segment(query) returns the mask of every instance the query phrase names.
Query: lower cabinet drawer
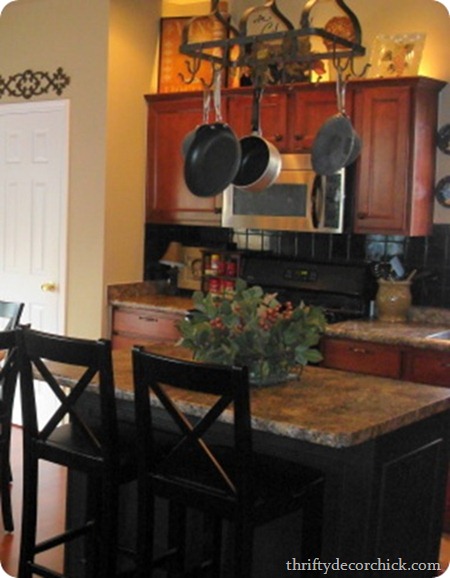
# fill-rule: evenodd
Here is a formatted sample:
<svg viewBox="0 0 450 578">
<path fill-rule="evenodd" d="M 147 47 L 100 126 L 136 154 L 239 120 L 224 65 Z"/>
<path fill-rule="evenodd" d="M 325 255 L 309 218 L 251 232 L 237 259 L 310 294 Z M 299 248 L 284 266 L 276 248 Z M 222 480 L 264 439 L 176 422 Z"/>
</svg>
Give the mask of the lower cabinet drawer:
<svg viewBox="0 0 450 578">
<path fill-rule="evenodd" d="M 404 368 L 403 379 L 410 381 L 441 386 L 450 387 L 450 353 L 438 351 L 422 350 L 416 348 L 413 350 L 407 350 L 404 355 Z"/>
<path fill-rule="evenodd" d="M 400 378 L 401 374 L 401 352 L 392 346 L 376 343 L 342 339 L 329 339 L 325 338 L 322 346 L 322 350 L 324 357 L 324 366 L 326 367 L 393 378 Z"/>
<path fill-rule="evenodd" d="M 136 343 L 143 343 L 153 341 L 176 341 L 180 336 L 178 329 L 176 325 L 182 319 L 183 315 L 174 313 L 174 314 L 158 311 L 143 309 L 114 309 L 112 317 L 112 335 L 113 347 L 127 347 Z"/>
</svg>

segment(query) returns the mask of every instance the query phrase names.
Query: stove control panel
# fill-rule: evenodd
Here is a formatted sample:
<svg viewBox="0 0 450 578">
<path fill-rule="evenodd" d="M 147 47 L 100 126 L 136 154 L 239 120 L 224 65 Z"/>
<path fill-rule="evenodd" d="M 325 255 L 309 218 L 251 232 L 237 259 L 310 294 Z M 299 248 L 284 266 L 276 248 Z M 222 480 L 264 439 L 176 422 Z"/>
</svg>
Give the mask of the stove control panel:
<svg viewBox="0 0 450 578">
<path fill-rule="evenodd" d="M 285 280 L 303 283 L 304 282 L 316 282 L 318 279 L 318 272 L 316 268 L 311 268 L 299 266 L 297 267 L 290 267 L 285 270 L 283 276 Z"/>
</svg>

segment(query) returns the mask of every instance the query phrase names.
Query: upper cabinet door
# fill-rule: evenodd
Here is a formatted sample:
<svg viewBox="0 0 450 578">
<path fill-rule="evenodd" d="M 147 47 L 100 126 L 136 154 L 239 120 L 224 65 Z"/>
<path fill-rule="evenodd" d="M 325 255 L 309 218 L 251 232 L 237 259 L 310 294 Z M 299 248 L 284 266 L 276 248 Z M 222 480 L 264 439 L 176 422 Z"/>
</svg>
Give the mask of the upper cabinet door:
<svg viewBox="0 0 450 578">
<path fill-rule="evenodd" d="M 271 92 L 267 90 L 263 92 L 260 104 L 260 109 L 259 122 L 261 134 L 263 138 L 269 141 L 277 147 L 282 152 L 286 151 L 288 145 L 287 124 L 287 97 L 285 93 L 277 92 Z M 239 138 L 252 134 L 252 118 L 253 98 L 252 94 L 247 91 L 243 94 L 231 93 L 226 97 L 227 105 L 227 114 L 228 122 Z"/>
<path fill-rule="evenodd" d="M 365 234 L 410 235 L 414 236 L 427 235 L 431 232 L 436 148 L 435 141 L 438 107 L 438 94 L 444 83 L 424 78 L 405 78 L 401 79 L 379 80 L 355 82 L 353 86 L 354 100 L 354 125 L 362 140 L 362 151 L 356 166 L 354 217 L 354 232 Z"/>
<path fill-rule="evenodd" d="M 184 158 L 182 152 L 182 144 L 186 135 L 203 121 L 203 100 L 201 95 L 180 97 L 180 95 L 148 97 L 147 180 L 146 207 L 146 222 L 163 223 L 182 223 L 212 225 L 220 225 L 220 195 L 213 197 L 197 197 L 187 188 L 184 178 Z"/>
<path fill-rule="evenodd" d="M 307 85 L 292 91 L 290 95 L 289 110 L 289 128 L 290 130 L 288 147 L 290 152 L 309 152 L 312 147 L 316 134 L 328 119 L 337 114 L 338 110 L 336 90 L 334 83 L 325 83 L 322 85 Z M 352 97 L 351 93 L 347 93 L 345 108 L 348 115 L 351 116 L 352 108 Z"/>
</svg>

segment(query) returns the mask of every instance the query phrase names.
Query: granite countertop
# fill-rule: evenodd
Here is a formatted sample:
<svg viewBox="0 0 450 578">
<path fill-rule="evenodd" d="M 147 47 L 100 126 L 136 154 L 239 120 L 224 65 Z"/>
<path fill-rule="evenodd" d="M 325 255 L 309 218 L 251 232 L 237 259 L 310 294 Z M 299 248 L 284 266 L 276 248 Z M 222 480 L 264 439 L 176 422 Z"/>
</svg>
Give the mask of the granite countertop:
<svg viewBox="0 0 450 578">
<path fill-rule="evenodd" d="M 450 310 L 444 309 L 421 307 L 412 307 L 407 322 L 403 323 L 390 323 L 370 319 L 346 321 L 328 325 L 325 332 L 330 337 L 342 338 L 432 349 L 450 352 L 450 340 L 442 340 L 428 339 L 427 336 L 433 333 L 450 329 Z M 192 301 L 190 297 L 154 293 L 164 287 L 151 282 L 134 283 L 110 286 L 108 290 L 108 297 L 110 305 L 141 308 L 158 309 L 174 312 L 185 312 L 193 307 Z"/>
<path fill-rule="evenodd" d="M 450 352 L 450 340 L 440 339 L 429 339 L 429 335 L 450 329 L 450 311 L 423 308 L 415 317 L 410 317 L 406 323 L 391 323 L 368 319 L 346 321 L 326 326 L 326 335 L 332 337 L 375 342 L 400 346 L 408 346 L 426 349 L 431 349 Z"/>
<path fill-rule="evenodd" d="M 120 306 L 132 308 L 157 309 L 164 310 L 170 312 L 179 312 L 183 313 L 192 308 L 192 299 L 189 297 L 167 294 L 167 285 L 165 281 L 143 282 L 112 285 L 108 287 L 108 303 L 112 306 Z"/>
<path fill-rule="evenodd" d="M 446 410 L 450 410 L 450 389 L 421 385 L 389 379 L 311 366 L 306 366 L 299 380 L 292 380 L 282 385 L 252 389 L 251 402 L 254 429 L 304 441 L 336 448 L 349 447 L 372 439 Z M 114 354 L 114 367 L 118 399 L 133 400 L 133 391 L 130 350 L 116 350 Z M 150 349 L 157 353 L 191 359 L 191 352 L 170 344 L 153 344 Z M 194 415 L 203 413 L 202 396 L 194 393 L 188 394 L 182 393 L 182 405 Z M 232 419 L 229 414 L 224 416 L 225 421 Z"/>
</svg>

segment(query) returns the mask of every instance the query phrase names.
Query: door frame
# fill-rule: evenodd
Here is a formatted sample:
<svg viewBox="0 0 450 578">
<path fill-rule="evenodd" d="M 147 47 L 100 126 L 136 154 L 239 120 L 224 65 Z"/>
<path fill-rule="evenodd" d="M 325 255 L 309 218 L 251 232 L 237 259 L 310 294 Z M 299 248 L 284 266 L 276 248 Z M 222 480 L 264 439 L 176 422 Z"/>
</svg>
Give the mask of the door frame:
<svg viewBox="0 0 450 578">
<path fill-rule="evenodd" d="M 67 98 L 58 100 L 52 100 L 36 101 L 24 103 L 10 103 L 0 104 L 0 115 L 5 116 L 12 114 L 23 114 L 45 112 L 61 112 L 61 118 L 60 128 L 64 151 L 61 157 L 60 176 L 60 192 L 61 196 L 59 221 L 60 233 L 59 258 L 59 275 L 58 284 L 59 288 L 58 311 L 58 326 L 56 329 L 58 333 L 64 334 L 66 329 L 67 306 L 68 236 L 69 178 L 69 136 L 70 102 Z"/>
</svg>

